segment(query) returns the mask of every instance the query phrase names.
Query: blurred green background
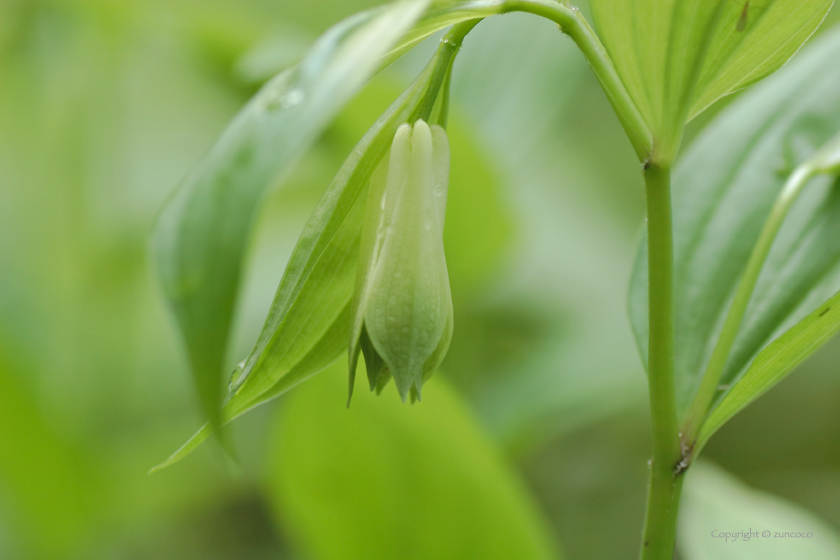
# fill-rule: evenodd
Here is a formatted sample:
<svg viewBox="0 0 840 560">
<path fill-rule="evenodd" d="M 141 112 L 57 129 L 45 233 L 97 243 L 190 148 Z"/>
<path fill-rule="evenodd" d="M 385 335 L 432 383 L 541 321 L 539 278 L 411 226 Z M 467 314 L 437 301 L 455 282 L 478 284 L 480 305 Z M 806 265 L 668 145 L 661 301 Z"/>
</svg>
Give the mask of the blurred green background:
<svg viewBox="0 0 840 560">
<path fill-rule="evenodd" d="M 328 26 L 377 0 L 4 0 L 0 5 L 0 559 L 137 559 L 538 558 L 609 559 L 634 557 L 640 535 L 649 451 L 645 381 L 626 317 L 624 297 L 644 209 L 639 169 L 632 150 L 582 56 L 554 25 L 521 14 L 484 21 L 468 38 L 458 61 L 453 86 L 451 199 L 445 233 L 457 324 L 451 350 L 422 404 L 403 407 L 391 387 L 378 400 L 360 391 L 349 412 L 344 407 L 345 372 L 339 364 L 281 399 L 237 421 L 233 430 L 241 464 L 233 465 L 210 443 L 181 463 L 149 478 L 145 472 L 184 442 L 201 423 L 177 333 L 157 291 L 146 257 L 147 235 L 165 198 L 263 81 L 295 61 Z M 703 454 L 743 481 L 805 508 L 840 529 L 840 340 L 835 340 L 777 388 L 722 430 Z M 231 367 L 251 349 L 298 233 L 337 168 L 366 129 L 422 65 L 435 45 L 423 44 L 368 85 L 265 203 L 250 252 L 234 337 Z M 691 125 L 692 135 L 713 117 L 714 110 Z M 835 8 L 823 30 L 840 19 Z"/>
</svg>

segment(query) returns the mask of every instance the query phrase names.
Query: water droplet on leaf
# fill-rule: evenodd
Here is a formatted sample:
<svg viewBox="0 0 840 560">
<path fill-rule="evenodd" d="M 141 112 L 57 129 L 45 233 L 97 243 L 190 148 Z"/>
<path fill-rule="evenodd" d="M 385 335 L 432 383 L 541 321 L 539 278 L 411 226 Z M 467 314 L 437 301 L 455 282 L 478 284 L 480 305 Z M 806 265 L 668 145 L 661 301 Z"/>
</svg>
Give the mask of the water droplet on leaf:
<svg viewBox="0 0 840 560">
<path fill-rule="evenodd" d="M 272 96 L 268 98 L 266 105 L 266 109 L 285 109 L 301 104 L 305 98 L 305 95 L 302 89 L 296 88 L 285 92 L 281 91 L 275 92 Z"/>
<path fill-rule="evenodd" d="M 246 360 L 243 360 L 235 367 L 231 375 L 229 383 L 229 390 L 232 392 L 239 388 L 244 380 L 243 374 L 245 366 Z"/>
</svg>

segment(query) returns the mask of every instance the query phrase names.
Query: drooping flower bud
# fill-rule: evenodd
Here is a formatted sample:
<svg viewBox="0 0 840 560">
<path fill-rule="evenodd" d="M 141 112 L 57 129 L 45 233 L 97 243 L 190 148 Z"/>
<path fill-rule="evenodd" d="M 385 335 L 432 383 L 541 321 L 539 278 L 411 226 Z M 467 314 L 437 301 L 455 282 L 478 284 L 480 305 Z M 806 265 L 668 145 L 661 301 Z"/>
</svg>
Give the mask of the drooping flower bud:
<svg viewBox="0 0 840 560">
<path fill-rule="evenodd" d="M 380 391 L 392 376 L 403 401 L 411 394 L 412 401 L 419 398 L 423 383 L 439 365 L 448 349 L 452 334 L 453 312 L 443 244 L 443 233 L 449 174 L 449 147 L 444 128 L 418 120 L 414 125 L 404 124 L 398 129 L 390 150 L 372 178 L 368 196 L 354 303 L 355 319 L 350 345 L 351 390 L 359 349 L 364 353 L 371 390 Z"/>
</svg>

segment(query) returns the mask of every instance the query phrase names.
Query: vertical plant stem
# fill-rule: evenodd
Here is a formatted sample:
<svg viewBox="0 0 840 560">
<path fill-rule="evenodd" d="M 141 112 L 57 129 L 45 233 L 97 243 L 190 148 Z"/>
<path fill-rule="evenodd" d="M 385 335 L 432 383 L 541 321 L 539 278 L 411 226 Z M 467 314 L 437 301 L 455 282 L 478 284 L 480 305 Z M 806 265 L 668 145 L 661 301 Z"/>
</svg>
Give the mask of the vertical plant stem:
<svg viewBox="0 0 840 560">
<path fill-rule="evenodd" d="M 675 327 L 673 235 L 670 184 L 670 168 L 648 163 L 644 174 L 646 189 L 649 266 L 649 392 L 651 415 L 653 456 L 650 466 L 651 474 L 640 558 L 644 560 L 670 560 L 674 555 L 676 525 L 683 475 L 674 473 L 682 458 L 677 415 L 674 376 L 674 349 Z"/>
<path fill-rule="evenodd" d="M 674 343 L 675 336 L 673 235 L 670 184 L 670 160 L 664 165 L 656 159 L 652 134 L 648 126 L 629 94 L 606 51 L 589 24 L 576 8 L 549 0 L 505 0 L 503 11 L 529 12 L 552 20 L 575 41 L 592 67 L 640 160 L 645 162 L 645 178 L 648 216 L 649 294 L 649 389 L 652 425 L 653 454 L 647 507 L 640 558 L 644 560 L 671 560 L 674 554 L 677 518 L 683 477 L 682 472 L 683 451 L 679 431 L 674 380 Z"/>
</svg>

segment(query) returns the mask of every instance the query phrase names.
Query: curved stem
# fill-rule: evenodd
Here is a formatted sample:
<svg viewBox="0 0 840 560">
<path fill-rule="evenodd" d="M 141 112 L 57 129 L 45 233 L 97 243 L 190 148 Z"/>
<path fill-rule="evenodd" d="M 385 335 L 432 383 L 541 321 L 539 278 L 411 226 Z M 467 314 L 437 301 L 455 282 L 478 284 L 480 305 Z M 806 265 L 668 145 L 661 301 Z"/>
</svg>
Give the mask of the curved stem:
<svg viewBox="0 0 840 560">
<path fill-rule="evenodd" d="M 653 138 L 648 126 L 631 97 L 615 68 L 611 59 L 592 28 L 578 9 L 548 0 L 509 0 L 504 3 L 503 12 L 519 11 L 530 13 L 544 17 L 558 24 L 561 30 L 575 41 L 589 63 L 621 123 L 640 161 L 645 161 L 649 158 L 653 148 Z"/>
<path fill-rule="evenodd" d="M 448 96 L 448 82 L 452 66 L 455 58 L 460 49 L 466 35 L 480 22 L 482 18 L 477 18 L 453 25 L 440 41 L 436 55 L 434 65 L 425 96 L 409 118 L 411 122 L 420 119 L 428 121 L 442 88 L 444 89 L 444 94 Z"/>
<path fill-rule="evenodd" d="M 687 416 L 684 432 L 685 442 L 694 442 L 717 392 L 717 388 L 759 277 L 761 271 L 778 232 L 792 205 L 806 184 L 815 175 L 815 170 L 811 164 L 807 163 L 796 169 L 786 182 L 774 205 L 757 241 L 740 282 L 723 327 L 706 370 L 699 389 Z"/>
<path fill-rule="evenodd" d="M 673 237 L 670 184 L 670 168 L 648 165 L 644 172 L 647 200 L 647 219 L 649 266 L 649 344 L 648 377 L 651 414 L 653 453 L 642 549 L 640 556 L 643 560 L 663 560 L 672 558 L 675 544 L 677 516 L 683 476 L 681 470 L 682 452 L 678 430 L 674 374 L 674 350 L 675 328 Z"/>
</svg>

